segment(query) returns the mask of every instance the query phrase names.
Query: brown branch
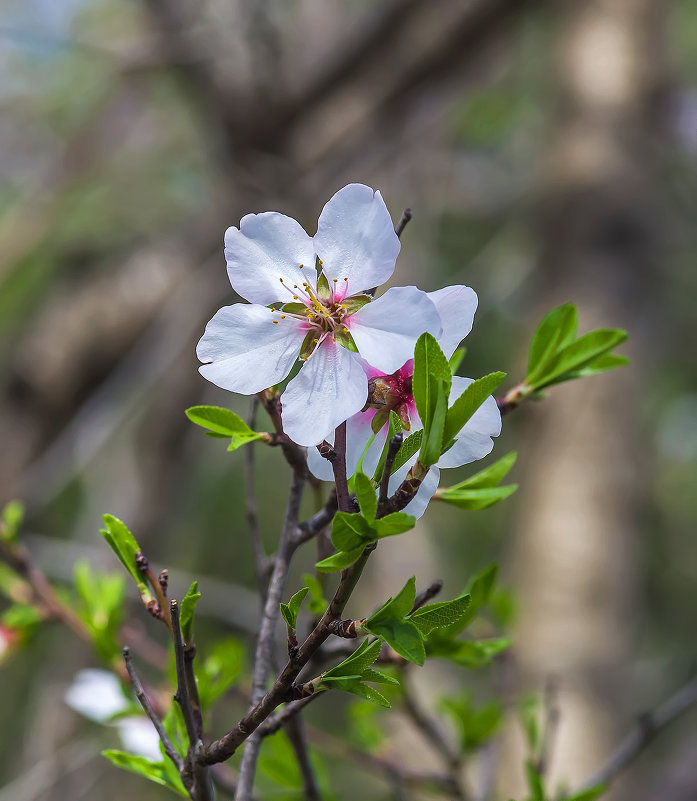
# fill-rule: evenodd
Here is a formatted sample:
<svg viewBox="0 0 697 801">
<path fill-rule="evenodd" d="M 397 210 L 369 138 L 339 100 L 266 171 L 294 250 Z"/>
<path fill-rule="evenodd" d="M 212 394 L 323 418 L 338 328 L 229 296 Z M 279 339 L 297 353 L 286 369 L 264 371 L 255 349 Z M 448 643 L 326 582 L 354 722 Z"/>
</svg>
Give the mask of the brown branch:
<svg viewBox="0 0 697 801">
<path fill-rule="evenodd" d="M 303 708 L 322 695 L 322 693 L 315 693 L 304 698 L 290 702 L 280 711 L 269 716 L 259 728 L 263 737 L 269 736 L 280 730 L 289 719 L 300 712 Z"/>
<path fill-rule="evenodd" d="M 309 519 L 299 524 L 296 534 L 296 545 L 300 545 L 316 536 L 325 528 L 330 524 L 337 510 L 337 503 L 336 494 L 333 490 L 331 495 L 323 508 Z"/>
<path fill-rule="evenodd" d="M 322 798 L 310 757 L 308 744 L 301 715 L 297 714 L 288 718 L 283 726 L 293 749 L 303 781 L 303 788 L 304 798 L 308 801 L 322 801 Z"/>
<path fill-rule="evenodd" d="M 415 599 L 414 604 L 410 612 L 411 615 L 417 610 L 427 603 L 441 591 L 443 584 L 442 580 L 438 579 L 435 580 L 417 595 Z"/>
<path fill-rule="evenodd" d="M 400 430 L 390 439 L 380 482 L 379 493 L 379 504 L 384 506 L 388 500 L 389 484 L 393 465 L 398 452 L 403 442 L 403 434 Z"/>
<path fill-rule="evenodd" d="M 334 456 L 330 460 L 334 474 L 336 490 L 337 504 L 340 511 L 347 512 L 351 512 L 350 496 L 348 488 L 346 465 L 346 422 L 343 422 L 336 428 L 335 433 L 333 451 Z"/>
<path fill-rule="evenodd" d="M 654 710 L 641 716 L 636 725 L 603 767 L 588 779 L 576 792 L 581 792 L 597 785 L 611 782 L 647 747 L 660 732 L 697 702 L 697 677 L 693 677 L 670 698 Z"/>
<path fill-rule="evenodd" d="M 295 549 L 294 535 L 297 528 L 300 505 L 305 484 L 304 471 L 295 470 L 293 474 L 285 518 L 277 553 L 274 559 L 274 569 L 269 583 L 255 655 L 251 699 L 251 709 L 255 708 L 264 698 L 268 676 L 271 665 L 275 625 L 278 618 L 279 608 L 285 589 L 292 556 Z M 258 754 L 262 738 L 258 733 L 247 742 L 243 754 L 236 794 L 237 801 L 248 801 L 251 797 Z"/>
<path fill-rule="evenodd" d="M 400 219 L 398 223 L 395 227 L 395 232 L 399 239 L 407 225 L 412 219 L 412 212 L 411 208 L 405 208 Z"/>
<path fill-rule="evenodd" d="M 249 536 L 252 546 L 255 572 L 258 590 L 264 600 L 266 589 L 272 568 L 271 561 L 265 556 L 259 525 L 258 510 L 255 495 L 255 443 L 251 442 L 244 449 L 245 501 L 245 511 L 247 520 Z M 259 401 L 258 396 L 251 396 L 246 424 L 254 431 L 256 422 L 256 412 Z"/>
<path fill-rule="evenodd" d="M 182 758 L 176 750 L 169 738 L 160 719 L 155 712 L 145 692 L 142 684 L 135 670 L 129 647 L 124 647 L 122 651 L 127 673 L 134 690 L 137 698 L 145 713 L 152 723 L 158 734 L 163 746 L 165 753 L 181 773 L 184 763 Z"/>
</svg>

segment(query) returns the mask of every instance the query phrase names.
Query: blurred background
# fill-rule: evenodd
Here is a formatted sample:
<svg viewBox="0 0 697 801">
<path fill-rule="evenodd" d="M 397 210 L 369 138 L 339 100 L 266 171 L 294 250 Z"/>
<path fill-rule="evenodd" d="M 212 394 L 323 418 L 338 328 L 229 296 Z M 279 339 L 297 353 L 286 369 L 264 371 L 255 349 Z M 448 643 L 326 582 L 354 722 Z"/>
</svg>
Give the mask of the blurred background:
<svg viewBox="0 0 697 801">
<path fill-rule="evenodd" d="M 299 219 L 311 235 L 325 200 L 353 180 L 380 189 L 394 218 L 413 208 L 393 282 L 430 290 L 456 282 L 473 286 L 480 303 L 461 373 L 474 377 L 502 368 L 510 386 L 524 376 L 527 341 L 543 313 L 567 299 L 578 304 L 582 332 L 594 327 L 625 327 L 630 368 L 562 386 L 507 418 L 491 459 L 516 449 L 518 494 L 493 510 L 467 514 L 435 503 L 414 532 L 381 545 L 365 577 L 377 604 L 415 572 L 419 587 L 442 577 L 445 598 L 458 594 L 473 573 L 496 559 L 502 566 L 501 614 L 512 625 L 515 693 L 539 692 L 554 679 L 560 718 L 550 769 L 553 779 L 575 786 L 602 764 L 637 717 L 679 688 L 694 668 L 697 583 L 697 400 L 695 304 L 697 297 L 697 3 L 676 0 L 162 0 L 1 0 L 0 40 L 0 495 L 27 503 L 27 542 L 49 576 L 65 580 L 79 557 L 110 570 L 118 565 L 97 533 L 104 511 L 126 520 L 157 567 L 170 567 L 175 596 L 196 576 L 203 594 L 200 641 L 221 632 L 248 639 L 258 612 L 252 555 L 244 520 L 243 461 L 190 425 L 182 410 L 198 402 L 225 405 L 246 416 L 249 401 L 211 386 L 198 375 L 195 344 L 214 311 L 235 299 L 225 274 L 222 233 L 245 213 L 276 209 Z M 91 651 L 69 633 L 52 626 L 1 667 L 0 799 L 164 798 L 168 792 L 114 769 L 97 752 L 116 741 L 66 707 L 62 699 L 76 669 L 97 664 Z M 612 799 L 697 798 L 697 714 L 692 711 L 661 737 L 613 789 Z M 258 493 L 265 544 L 274 547 L 284 504 L 289 471 L 278 451 L 257 449 Z M 500 799 L 521 796 L 523 739 L 513 711 L 497 742 Z M 425 701 L 434 705 L 446 690 L 492 693 L 491 681 L 438 668 L 422 686 Z M 335 797 L 391 798 L 383 781 L 339 765 L 331 774 Z M 315 560 L 311 549 L 301 554 L 290 587 Z M 319 727 L 330 710 L 320 700 L 309 720 Z M 474 472 L 466 468 L 442 476 L 448 485 Z M 134 627 L 151 627 L 134 602 Z"/>
</svg>

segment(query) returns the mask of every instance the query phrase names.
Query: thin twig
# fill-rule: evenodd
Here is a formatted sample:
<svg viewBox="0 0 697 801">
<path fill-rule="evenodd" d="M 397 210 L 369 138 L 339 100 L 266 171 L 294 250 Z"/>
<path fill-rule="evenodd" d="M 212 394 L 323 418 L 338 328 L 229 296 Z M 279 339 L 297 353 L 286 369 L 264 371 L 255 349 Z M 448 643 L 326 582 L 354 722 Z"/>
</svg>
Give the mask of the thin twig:
<svg viewBox="0 0 697 801">
<path fill-rule="evenodd" d="M 183 765 L 183 761 L 181 757 L 174 747 L 167 734 L 161 721 L 155 712 L 145 692 L 142 684 L 135 670 L 129 647 L 123 647 L 122 652 L 127 672 L 137 698 L 145 713 L 152 723 L 158 734 L 163 746 L 165 753 L 181 773 Z"/>
<path fill-rule="evenodd" d="M 304 798 L 308 801 L 322 801 L 322 798 L 310 757 L 309 749 L 301 715 L 297 714 L 288 719 L 285 723 L 284 728 L 293 749 L 302 777 Z"/>
<path fill-rule="evenodd" d="M 415 599 L 414 604 L 410 612 L 411 615 L 418 609 L 427 603 L 441 591 L 443 584 L 442 580 L 438 579 L 435 580 L 417 595 Z"/>
<path fill-rule="evenodd" d="M 316 699 L 320 697 L 323 693 L 316 693 L 302 699 L 288 703 L 281 711 L 269 716 L 259 728 L 260 733 L 264 737 L 269 736 L 275 733 L 291 718 Z"/>
<path fill-rule="evenodd" d="M 337 510 L 337 500 L 335 491 L 332 491 L 328 500 L 324 507 L 307 520 L 299 524 L 296 534 L 296 545 L 300 545 L 318 535 L 324 528 L 330 524 Z"/>
<path fill-rule="evenodd" d="M 266 588 L 272 567 L 264 552 L 259 525 L 258 511 L 255 494 L 255 443 L 251 442 L 244 449 L 245 501 L 245 509 L 250 540 L 252 545 L 254 564 L 257 586 L 262 598 L 262 604 L 266 592 Z M 256 422 L 256 412 L 260 399 L 256 396 L 251 396 L 248 415 L 246 423 L 254 431 Z"/>
<path fill-rule="evenodd" d="M 330 460 L 334 474 L 338 509 L 344 512 L 349 512 L 351 511 L 346 469 L 346 422 L 342 422 L 335 430 L 334 445 L 335 458 Z"/>
<path fill-rule="evenodd" d="M 181 709 L 186 728 L 190 746 L 194 747 L 198 739 L 196 730 L 186 676 L 184 649 L 181 632 L 179 606 L 177 600 L 171 600 L 170 609 L 172 624 L 172 635 L 175 659 L 177 682 L 177 686 L 175 698 Z"/>
<path fill-rule="evenodd" d="M 304 471 L 294 469 L 285 518 L 277 553 L 274 560 L 274 569 L 269 583 L 255 655 L 250 710 L 254 709 L 265 696 L 267 680 L 271 664 L 275 626 L 278 618 L 280 604 L 286 584 L 292 555 L 295 549 L 294 535 L 298 524 L 299 511 L 305 482 Z M 251 797 L 257 760 L 262 738 L 258 733 L 250 738 L 246 744 L 242 758 L 236 796 L 237 801 L 248 801 Z"/>
<path fill-rule="evenodd" d="M 380 482 L 379 495 L 379 503 L 383 505 L 387 502 L 389 491 L 389 482 L 391 475 L 394 462 L 403 441 L 403 434 L 400 430 L 390 439 Z"/>
<path fill-rule="evenodd" d="M 203 718 L 198 689 L 193 664 L 196 653 L 196 647 L 194 643 L 188 643 L 184 649 L 184 666 L 186 681 L 194 722 L 195 729 L 198 739 L 201 740 L 203 736 Z"/>
<path fill-rule="evenodd" d="M 651 712 L 641 716 L 636 726 L 629 734 L 602 768 L 589 778 L 576 792 L 581 792 L 597 785 L 611 782 L 645 749 L 660 732 L 697 702 L 697 675 L 691 679 L 670 698 Z"/>
<path fill-rule="evenodd" d="M 405 208 L 402 213 L 401 217 L 398 223 L 395 227 L 395 232 L 398 238 L 400 238 L 405 228 L 412 218 L 412 212 L 411 208 Z"/>
</svg>

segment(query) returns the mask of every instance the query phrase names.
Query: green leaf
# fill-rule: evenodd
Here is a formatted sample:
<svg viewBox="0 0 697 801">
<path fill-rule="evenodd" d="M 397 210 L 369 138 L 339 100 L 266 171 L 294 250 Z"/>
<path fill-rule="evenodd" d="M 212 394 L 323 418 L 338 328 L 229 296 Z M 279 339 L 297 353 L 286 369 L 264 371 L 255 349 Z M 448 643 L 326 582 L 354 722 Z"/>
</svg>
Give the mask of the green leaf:
<svg viewBox="0 0 697 801">
<path fill-rule="evenodd" d="M 194 581 L 191 585 L 187 593 L 181 602 L 180 613 L 180 621 L 182 637 L 186 644 L 191 644 L 193 640 L 193 620 L 195 608 L 202 594 L 198 591 L 198 582 Z"/>
<path fill-rule="evenodd" d="M 379 483 L 381 479 L 385 463 L 390 441 L 395 434 L 403 428 L 399 417 L 394 411 L 390 411 L 389 416 L 389 424 L 388 431 L 373 477 L 374 483 Z"/>
<path fill-rule="evenodd" d="M 236 414 L 230 410 L 214 406 L 195 406 L 186 410 L 186 415 L 191 421 L 215 434 L 232 438 L 228 450 L 232 451 L 249 442 L 263 438 L 265 434 L 255 432 Z"/>
<path fill-rule="evenodd" d="M 0 541 L 11 542 L 16 540 L 21 525 L 24 518 L 24 505 L 18 500 L 11 500 L 4 507 L 0 516 Z"/>
<path fill-rule="evenodd" d="M 393 619 L 379 622 L 364 623 L 364 628 L 381 638 L 401 656 L 409 661 L 420 665 L 424 664 L 426 654 L 422 636 L 418 627 L 409 620 L 399 620 Z"/>
<path fill-rule="evenodd" d="M 424 425 L 424 433 L 420 451 L 419 460 L 424 466 L 429 467 L 438 461 L 448 442 L 445 438 L 446 421 L 448 413 L 448 400 L 450 389 L 449 385 L 443 380 L 433 381 L 435 402 L 428 425 Z"/>
<path fill-rule="evenodd" d="M 11 628 L 21 630 L 31 630 L 44 620 L 42 612 L 34 606 L 27 604 L 22 604 L 16 603 L 5 609 L 0 617 L 0 621 L 5 625 Z"/>
<path fill-rule="evenodd" d="M 532 338 L 530 348 L 526 383 L 533 385 L 535 376 L 542 373 L 547 365 L 559 349 L 575 340 L 577 328 L 577 311 L 575 306 L 569 302 L 548 313 L 543 319 Z"/>
<path fill-rule="evenodd" d="M 410 612 L 413 607 L 415 598 L 415 578 L 413 575 L 405 584 L 398 594 L 394 598 L 390 598 L 366 621 L 366 625 L 370 623 L 378 623 L 393 619 L 400 620 L 404 618 Z"/>
<path fill-rule="evenodd" d="M 324 559 L 315 564 L 316 570 L 320 572 L 335 572 L 340 571 L 353 564 L 362 554 L 365 548 L 365 544 L 346 552 L 340 552 Z"/>
<path fill-rule="evenodd" d="M 382 518 L 376 520 L 375 525 L 377 532 L 377 538 L 379 539 L 391 536 L 398 535 L 414 528 L 416 522 L 416 518 L 404 512 L 396 512 L 389 514 Z"/>
<path fill-rule="evenodd" d="M 495 656 L 508 648 L 511 643 L 510 638 L 495 638 L 487 640 L 467 641 L 453 641 L 449 647 L 439 648 L 437 643 L 433 649 L 429 640 L 429 654 L 445 658 L 463 667 L 475 669 L 489 665 Z"/>
<path fill-rule="evenodd" d="M 140 595 L 144 603 L 148 603 L 153 600 L 153 596 L 136 565 L 136 554 L 142 550 L 130 531 L 122 521 L 111 515 L 107 514 L 102 517 L 107 528 L 100 532 L 136 583 Z"/>
<path fill-rule="evenodd" d="M 110 760 L 115 766 L 142 776 L 156 783 L 169 788 L 179 795 L 189 798 L 188 793 L 179 779 L 176 783 L 166 769 L 163 761 L 157 762 L 142 756 L 130 754 L 119 750 L 110 749 L 102 752 L 102 756 Z"/>
<path fill-rule="evenodd" d="M 375 488 L 371 480 L 363 473 L 359 471 L 355 475 L 355 483 L 354 485 L 357 498 L 362 515 L 370 522 L 374 521 L 377 513 L 377 497 Z"/>
<path fill-rule="evenodd" d="M 313 615 L 322 615 L 328 606 L 328 602 L 324 596 L 322 586 L 319 580 L 313 574 L 303 574 L 302 581 L 309 589 L 310 595 L 310 600 L 308 604 L 308 611 Z"/>
<path fill-rule="evenodd" d="M 399 681 L 395 678 L 373 668 L 367 668 L 362 671 L 361 677 L 365 681 L 370 681 L 376 683 L 395 685 L 399 685 Z"/>
<path fill-rule="evenodd" d="M 442 442 L 443 421 L 445 416 L 452 379 L 449 364 L 435 338 L 428 333 L 424 333 L 418 339 L 415 347 L 412 385 L 414 401 L 421 419 L 424 433 L 421 448 L 422 457 L 430 459 Z M 434 460 L 427 463 L 434 464 Z"/>
<path fill-rule="evenodd" d="M 609 783 L 603 783 L 594 786 L 571 796 L 566 797 L 561 801 L 594 801 L 608 791 L 610 786 Z"/>
<path fill-rule="evenodd" d="M 288 604 L 280 603 L 282 617 L 290 629 L 295 630 L 298 613 L 306 595 L 309 591 L 309 587 L 304 587 L 294 594 L 291 598 Z"/>
<path fill-rule="evenodd" d="M 323 678 L 336 678 L 360 675 L 367 669 L 371 667 L 378 657 L 381 649 L 381 643 L 377 640 L 371 643 L 365 639 L 358 648 L 348 657 L 336 666 L 325 672 Z"/>
<path fill-rule="evenodd" d="M 423 430 L 419 429 L 405 439 L 402 444 L 393 463 L 392 472 L 393 473 L 406 463 L 410 458 L 420 450 L 423 436 Z"/>
<path fill-rule="evenodd" d="M 471 595 L 465 594 L 450 601 L 440 602 L 426 605 L 415 611 L 409 618 L 419 629 L 425 637 L 434 629 L 449 626 L 458 622 L 464 615 L 471 603 Z"/>
<path fill-rule="evenodd" d="M 439 488 L 436 498 L 464 510 L 482 510 L 490 507 L 512 495 L 518 488 L 518 484 L 512 484 L 499 487 L 476 489 Z"/>
<path fill-rule="evenodd" d="M 74 569 L 74 586 L 79 598 L 69 600 L 75 611 L 88 628 L 95 648 L 104 661 L 109 662 L 118 657 L 120 651 L 119 632 L 123 616 L 123 604 L 125 592 L 125 577 L 121 574 L 108 574 L 93 572 L 87 560 L 77 560 Z"/>
<path fill-rule="evenodd" d="M 491 701 L 479 707 L 475 707 L 470 694 L 458 698 L 449 697 L 442 700 L 441 705 L 453 718 L 459 730 L 462 748 L 463 752 L 470 752 L 479 748 L 491 738 L 501 723 L 502 717 L 502 705 L 497 701 Z"/>
<path fill-rule="evenodd" d="M 471 597 L 471 602 L 460 623 L 464 627 L 470 623 L 476 616 L 480 610 L 488 602 L 495 584 L 498 571 L 498 565 L 492 564 L 474 577 L 471 581 L 467 591 Z"/>
<path fill-rule="evenodd" d="M 226 638 L 215 643 L 212 650 L 199 662 L 197 657 L 197 680 L 202 708 L 208 708 L 232 686 L 237 682 L 244 669 L 246 653 L 246 646 L 238 640 L 233 638 Z"/>
<path fill-rule="evenodd" d="M 505 378 L 506 374 L 502 372 L 494 372 L 472 382 L 448 410 L 443 437 L 443 443 L 447 447 L 485 401 Z"/>
<path fill-rule="evenodd" d="M 331 687 L 346 692 L 356 695 L 386 708 L 390 708 L 390 703 L 380 692 L 356 679 L 340 679 L 331 682 Z"/>
<path fill-rule="evenodd" d="M 566 374 L 573 373 L 586 367 L 628 339 L 628 335 L 626 331 L 619 329 L 598 329 L 588 333 L 558 351 L 543 373 L 532 383 L 526 378 L 527 383 L 539 390 L 567 379 L 561 378 Z"/>
<path fill-rule="evenodd" d="M 511 452 L 495 462 L 488 467 L 476 473 L 464 481 L 447 489 L 449 490 L 464 489 L 476 489 L 492 487 L 496 486 L 509 471 L 515 463 L 517 456 L 517 452 Z"/>
<path fill-rule="evenodd" d="M 545 801 L 545 791 L 542 778 L 536 770 L 532 761 L 528 760 L 525 765 L 526 771 L 526 776 L 530 792 L 530 801 Z"/>
<path fill-rule="evenodd" d="M 452 355 L 449 360 L 449 367 L 452 375 L 455 375 L 461 364 L 466 354 L 467 350 L 465 347 L 459 347 Z"/>
<path fill-rule="evenodd" d="M 630 362 L 628 358 L 617 354 L 607 353 L 597 359 L 585 367 L 566 373 L 558 378 L 552 383 L 558 383 L 579 378 L 592 376 L 598 374 L 623 366 L 627 366 Z"/>
<path fill-rule="evenodd" d="M 332 522 L 332 543 L 337 550 L 345 552 L 352 551 L 377 538 L 377 530 L 359 513 L 336 512 Z"/>
</svg>

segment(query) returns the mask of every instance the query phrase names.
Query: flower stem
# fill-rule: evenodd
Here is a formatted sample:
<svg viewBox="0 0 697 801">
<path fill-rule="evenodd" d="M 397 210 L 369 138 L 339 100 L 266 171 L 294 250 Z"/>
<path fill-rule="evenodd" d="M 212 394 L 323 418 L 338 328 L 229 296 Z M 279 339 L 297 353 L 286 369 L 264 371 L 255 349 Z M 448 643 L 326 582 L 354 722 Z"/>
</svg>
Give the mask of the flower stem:
<svg viewBox="0 0 697 801">
<path fill-rule="evenodd" d="M 342 422 L 335 430 L 334 449 L 336 456 L 331 462 L 334 474 L 336 488 L 338 511 L 351 512 L 350 498 L 346 472 L 346 422 Z"/>
</svg>

